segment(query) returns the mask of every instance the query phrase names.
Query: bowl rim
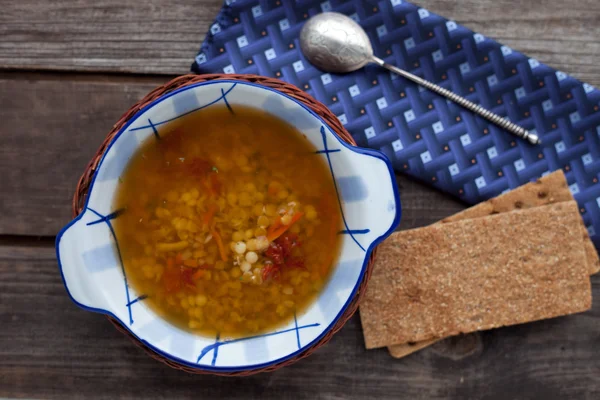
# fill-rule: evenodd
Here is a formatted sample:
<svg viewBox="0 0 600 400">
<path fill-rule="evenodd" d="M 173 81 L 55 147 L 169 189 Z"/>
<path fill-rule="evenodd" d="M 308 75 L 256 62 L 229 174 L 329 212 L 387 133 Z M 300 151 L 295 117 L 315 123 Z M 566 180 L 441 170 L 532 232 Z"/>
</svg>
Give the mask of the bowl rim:
<svg viewBox="0 0 600 400">
<path fill-rule="evenodd" d="M 394 218 L 388 230 L 372 241 L 365 250 L 360 273 L 347 299 L 329 325 L 322 330 L 320 334 L 311 341 L 303 345 L 299 349 L 284 356 L 264 363 L 231 367 L 223 367 L 204 365 L 184 360 L 156 347 L 151 343 L 140 337 L 118 317 L 109 310 L 86 306 L 80 303 L 73 298 L 66 283 L 63 271 L 59 247 L 61 239 L 65 232 L 85 215 L 84 211 L 67 223 L 57 234 L 55 242 L 55 250 L 62 282 L 71 301 L 84 310 L 106 315 L 114 319 L 134 337 L 154 352 L 168 359 L 191 368 L 213 372 L 236 372 L 260 369 L 284 362 L 299 355 L 321 340 L 336 324 L 353 300 L 362 281 L 373 249 L 393 232 L 400 223 L 402 211 L 399 193 L 391 161 L 380 151 L 351 145 L 341 139 L 324 119 L 294 97 L 270 87 L 258 83 L 231 79 L 214 79 L 214 80 L 199 82 L 180 87 L 155 99 L 137 111 L 119 130 L 113 137 L 104 151 L 91 180 L 87 193 L 92 193 L 95 181 L 106 157 L 112 147 L 129 127 L 134 122 L 142 115 L 165 100 L 180 93 L 203 86 L 226 83 L 245 85 L 269 91 L 286 98 L 301 107 L 319 121 L 340 144 L 350 151 L 376 158 L 384 162 L 388 170 L 396 207 Z M 91 196 L 87 195 L 83 209 L 86 210 Z M 262 335 L 247 337 L 249 338 L 262 336 Z"/>
</svg>

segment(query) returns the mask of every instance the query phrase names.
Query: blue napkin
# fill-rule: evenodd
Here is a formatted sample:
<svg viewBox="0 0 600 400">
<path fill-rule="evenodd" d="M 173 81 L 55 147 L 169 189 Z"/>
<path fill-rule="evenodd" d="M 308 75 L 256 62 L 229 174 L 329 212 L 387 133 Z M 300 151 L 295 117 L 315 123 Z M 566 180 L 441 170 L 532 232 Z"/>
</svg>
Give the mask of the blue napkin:
<svg viewBox="0 0 600 400">
<path fill-rule="evenodd" d="M 391 159 L 396 171 L 407 174 L 472 204 L 488 199 L 558 169 L 563 169 L 591 237 L 598 248 L 600 241 L 600 91 L 480 34 L 403 0 L 365 1 L 228 0 L 218 15 L 191 68 L 196 73 L 249 73 L 280 78 L 301 88 L 326 105 L 337 115 L 359 145 L 381 150 Z M 542 145 L 533 146 L 438 96 L 373 65 L 348 75 L 326 74 L 311 65 L 302 55 L 299 45 L 299 34 L 303 24 L 310 16 L 326 11 L 336 11 L 350 16 L 367 31 L 377 56 L 466 97 L 538 134 L 543 141 Z"/>
</svg>

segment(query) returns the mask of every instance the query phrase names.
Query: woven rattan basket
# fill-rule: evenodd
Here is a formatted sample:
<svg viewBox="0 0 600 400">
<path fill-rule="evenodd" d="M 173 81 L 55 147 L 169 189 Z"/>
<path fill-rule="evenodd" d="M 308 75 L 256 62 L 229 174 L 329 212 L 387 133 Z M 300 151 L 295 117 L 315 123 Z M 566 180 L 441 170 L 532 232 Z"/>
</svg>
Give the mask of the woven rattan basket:
<svg viewBox="0 0 600 400">
<path fill-rule="evenodd" d="M 72 204 L 74 217 L 80 214 L 84 207 L 90 183 L 100 161 L 110 142 L 123 126 L 141 109 L 158 98 L 182 87 L 202 82 L 220 79 L 236 80 L 256 83 L 279 91 L 303 103 L 322 118 L 337 135 L 349 144 L 356 145 L 353 139 L 337 118 L 327 107 L 296 87 L 292 85 L 276 79 L 254 75 L 235 75 L 211 74 L 209 75 L 187 75 L 178 77 L 155 89 L 128 110 L 113 127 L 92 159 L 87 166 L 78 183 Z M 210 371 L 192 368 L 172 361 L 154 352 L 138 340 L 115 320 L 109 317 L 109 319 L 117 329 L 130 338 L 135 344 L 143 349 L 153 358 L 164 363 L 173 368 L 196 374 L 210 374 L 228 376 L 246 376 L 261 372 L 269 372 L 291 364 L 311 354 L 330 340 L 333 335 L 342 327 L 355 312 L 364 293 L 371 274 L 375 253 L 375 249 L 371 254 L 363 279 L 354 297 L 343 314 L 328 332 L 318 341 L 298 355 L 285 361 L 257 369 L 234 372 L 224 372 Z"/>
</svg>

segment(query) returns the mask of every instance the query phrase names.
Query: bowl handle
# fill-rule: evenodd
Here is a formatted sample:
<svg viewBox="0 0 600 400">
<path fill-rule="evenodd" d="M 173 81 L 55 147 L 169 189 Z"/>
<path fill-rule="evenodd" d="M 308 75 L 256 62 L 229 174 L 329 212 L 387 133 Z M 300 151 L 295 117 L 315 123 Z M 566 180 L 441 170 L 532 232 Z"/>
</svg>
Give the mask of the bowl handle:
<svg viewBox="0 0 600 400">
<path fill-rule="evenodd" d="M 401 205 L 395 176 L 388 158 L 382 153 L 375 150 L 360 148 L 352 148 L 354 154 L 349 156 L 349 163 L 352 168 L 335 166 L 331 169 L 335 176 L 339 196 L 343 203 L 343 216 L 344 228 L 341 233 L 349 235 L 358 246 L 364 250 L 377 244 L 391 233 L 398 226 L 401 215 Z M 337 175 L 343 170 L 342 176 Z"/>
<path fill-rule="evenodd" d="M 112 227 L 110 223 L 111 215 L 105 216 L 87 209 L 60 231 L 56 240 L 56 250 L 60 273 L 68 294 L 77 305 L 88 310 L 104 313 L 110 313 L 111 308 L 108 302 L 119 301 L 118 299 L 112 299 L 103 292 L 99 282 L 116 278 L 122 282 L 123 278 L 118 250 L 115 244 Z M 126 283 L 124 288 L 128 290 Z"/>
<path fill-rule="evenodd" d="M 401 221 L 402 211 L 399 192 L 395 174 L 390 159 L 383 153 L 376 150 L 362 148 L 363 155 L 371 156 L 371 160 L 376 160 L 373 164 L 374 175 L 381 185 L 381 191 L 370 199 L 372 203 L 367 209 L 371 215 L 368 217 L 381 222 L 385 230 L 384 237 L 386 237 L 396 229 Z"/>
</svg>

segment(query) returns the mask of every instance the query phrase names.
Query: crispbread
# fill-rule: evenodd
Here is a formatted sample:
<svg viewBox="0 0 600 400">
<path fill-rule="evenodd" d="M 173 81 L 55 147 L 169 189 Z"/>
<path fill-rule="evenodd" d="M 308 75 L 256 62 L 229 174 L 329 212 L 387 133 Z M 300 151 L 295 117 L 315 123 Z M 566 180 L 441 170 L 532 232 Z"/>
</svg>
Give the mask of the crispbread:
<svg viewBox="0 0 600 400">
<path fill-rule="evenodd" d="M 415 342 L 411 342 L 400 344 L 392 345 L 388 346 L 388 350 L 390 354 L 395 358 L 402 358 L 406 356 L 431 345 L 445 338 L 435 338 L 427 340 Z"/>
<path fill-rule="evenodd" d="M 360 311 L 366 347 L 373 348 L 452 335 L 559 316 L 587 310 L 591 305 L 591 291 L 584 250 L 579 231 L 580 218 L 576 203 L 571 201 L 480 218 L 436 225 L 397 233 L 380 246 L 377 261 Z"/>
<path fill-rule="evenodd" d="M 574 200 L 567 183 L 566 178 L 562 170 L 558 170 L 541 178 L 535 182 L 530 183 L 519 187 L 511 191 L 485 202 L 478 204 L 463 211 L 446 218 L 439 222 L 443 223 L 475 218 L 521 209 L 537 207 L 544 205 Z M 585 249 L 590 275 L 600 271 L 600 260 L 597 252 L 589 236 L 582 219 L 580 219 L 580 230 Z"/>
<path fill-rule="evenodd" d="M 519 208 L 523 209 L 572 200 L 573 198 L 562 170 L 558 170 L 541 178 L 535 182 L 524 185 L 488 201 L 481 203 L 447 218 L 439 222 L 450 222 L 481 217 L 489 215 L 511 211 Z M 581 219 L 581 229 L 588 267 L 591 275 L 600 271 L 600 261 L 596 250 Z M 394 357 L 401 358 L 428 346 L 444 338 L 436 338 L 431 340 L 394 345 L 389 347 L 390 354 Z"/>
</svg>

